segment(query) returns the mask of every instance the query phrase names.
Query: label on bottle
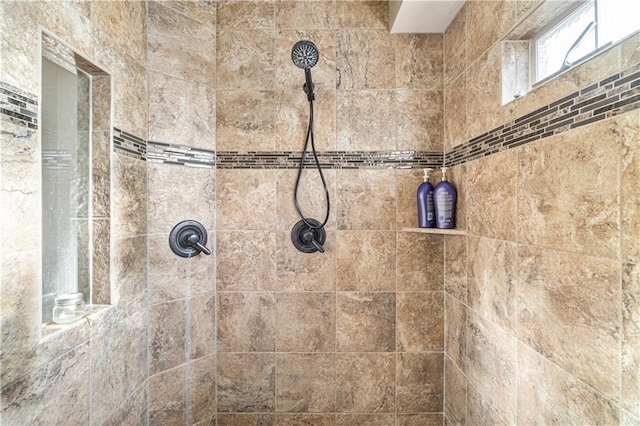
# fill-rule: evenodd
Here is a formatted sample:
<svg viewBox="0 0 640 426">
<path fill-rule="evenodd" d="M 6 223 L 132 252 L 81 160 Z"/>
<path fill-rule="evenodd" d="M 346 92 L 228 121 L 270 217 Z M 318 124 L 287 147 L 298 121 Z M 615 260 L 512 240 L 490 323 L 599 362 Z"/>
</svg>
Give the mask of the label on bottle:
<svg viewBox="0 0 640 426">
<path fill-rule="evenodd" d="M 448 224 L 451 223 L 453 216 L 452 212 L 453 206 L 453 197 L 451 193 L 445 192 L 440 192 L 437 197 L 437 201 L 440 208 L 438 212 L 438 220 L 442 223 Z"/>
<path fill-rule="evenodd" d="M 433 191 L 429 191 L 427 199 L 427 220 L 430 221 L 434 221 L 435 219 L 434 206 L 433 195 Z"/>
</svg>

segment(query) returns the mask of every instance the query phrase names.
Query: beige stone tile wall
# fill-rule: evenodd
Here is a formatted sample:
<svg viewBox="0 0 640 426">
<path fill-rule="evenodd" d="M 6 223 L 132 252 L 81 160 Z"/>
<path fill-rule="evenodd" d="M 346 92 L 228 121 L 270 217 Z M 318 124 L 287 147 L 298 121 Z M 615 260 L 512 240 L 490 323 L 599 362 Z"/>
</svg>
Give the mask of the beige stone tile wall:
<svg viewBox="0 0 640 426">
<path fill-rule="evenodd" d="M 637 110 L 511 150 L 454 167 L 449 176 L 459 189 L 458 222 L 470 235 L 445 238 L 445 412 L 447 424 L 633 424 L 639 422 L 640 351 L 638 282 L 639 194 L 637 190 L 640 114 Z M 506 106 L 500 106 L 499 79 L 499 41 L 536 2 L 468 2 L 444 34 L 445 106 L 445 150 L 610 75 L 637 61 L 638 49 L 637 36 L 546 84 Z"/>
<path fill-rule="evenodd" d="M 95 200 L 95 214 L 102 218 L 93 231 L 102 234 L 110 225 L 110 250 L 97 249 L 95 274 L 101 281 L 110 280 L 111 294 L 93 295 L 101 299 L 109 299 L 113 306 L 40 341 L 40 203 L 40 144 L 37 133 L 3 121 L 0 154 L 1 273 L 2 351 L 2 405 L 1 420 L 3 424 L 139 424 L 147 418 L 148 341 L 147 284 L 147 167 L 144 162 L 111 152 L 110 170 L 101 169 L 102 177 L 110 176 L 110 180 L 96 178 L 93 183 L 101 194 Z M 113 120 L 110 124 L 95 120 L 94 149 L 104 153 L 112 151 L 107 136 L 113 126 L 143 139 L 147 139 L 147 100 L 146 43 L 147 7 L 145 2 L 2 2 L 0 26 L 2 35 L 0 80 L 40 97 L 39 60 L 39 26 L 109 73 L 112 81 Z M 104 188 L 111 186 L 110 200 Z"/>
</svg>

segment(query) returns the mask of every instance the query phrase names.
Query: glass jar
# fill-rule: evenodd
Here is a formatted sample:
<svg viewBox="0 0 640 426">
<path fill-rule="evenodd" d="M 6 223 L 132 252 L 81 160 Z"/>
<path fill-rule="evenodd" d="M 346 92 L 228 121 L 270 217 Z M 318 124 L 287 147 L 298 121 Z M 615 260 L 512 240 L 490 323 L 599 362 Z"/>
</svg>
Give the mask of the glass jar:
<svg viewBox="0 0 640 426">
<path fill-rule="evenodd" d="M 83 300 L 83 293 L 71 293 L 69 294 L 63 294 L 56 298 L 53 310 L 53 322 L 59 324 L 66 324 L 71 323 L 83 317 L 85 309 L 85 304 Z"/>
</svg>

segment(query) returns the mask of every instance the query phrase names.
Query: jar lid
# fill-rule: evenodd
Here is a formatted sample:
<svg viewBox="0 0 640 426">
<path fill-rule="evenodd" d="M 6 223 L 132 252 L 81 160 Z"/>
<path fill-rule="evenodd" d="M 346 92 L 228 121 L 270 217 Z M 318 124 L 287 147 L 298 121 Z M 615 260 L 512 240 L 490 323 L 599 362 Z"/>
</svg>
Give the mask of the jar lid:
<svg viewBox="0 0 640 426">
<path fill-rule="evenodd" d="M 55 304 L 62 305 L 74 304 L 78 302 L 82 301 L 83 294 L 81 292 L 77 293 L 73 293 L 63 294 L 55 298 Z"/>
</svg>

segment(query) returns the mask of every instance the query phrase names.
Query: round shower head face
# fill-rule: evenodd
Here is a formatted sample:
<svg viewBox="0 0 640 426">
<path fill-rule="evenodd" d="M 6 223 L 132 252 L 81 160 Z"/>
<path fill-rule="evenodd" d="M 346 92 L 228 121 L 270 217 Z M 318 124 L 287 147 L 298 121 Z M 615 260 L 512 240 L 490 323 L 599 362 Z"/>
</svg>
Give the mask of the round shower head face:
<svg viewBox="0 0 640 426">
<path fill-rule="evenodd" d="M 301 40 L 296 43 L 293 48 L 291 55 L 293 63 L 297 66 L 302 69 L 309 69 L 316 65 L 319 59 L 319 52 L 316 46 L 313 42 L 306 40 Z"/>
</svg>

